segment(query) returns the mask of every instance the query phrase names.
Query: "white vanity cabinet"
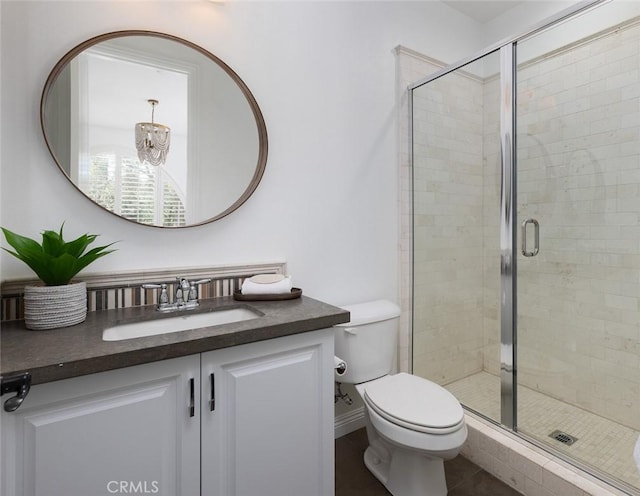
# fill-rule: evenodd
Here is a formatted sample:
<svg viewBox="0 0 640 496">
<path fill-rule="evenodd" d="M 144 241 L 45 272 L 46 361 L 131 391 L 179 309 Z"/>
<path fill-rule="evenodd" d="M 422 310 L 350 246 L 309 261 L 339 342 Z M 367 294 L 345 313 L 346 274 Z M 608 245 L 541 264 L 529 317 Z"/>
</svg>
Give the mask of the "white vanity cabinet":
<svg viewBox="0 0 640 496">
<path fill-rule="evenodd" d="M 155 494 L 165 496 L 324 496 L 333 494 L 333 330 L 324 329 L 167 360 L 34 386 L 20 408 L 12 413 L 2 412 L 2 496 L 77 496 L 123 494 Z"/>
<path fill-rule="evenodd" d="M 202 354 L 202 419 L 202 496 L 326 496 L 334 494 L 333 329 L 295 335 Z"/>
<path fill-rule="evenodd" d="M 189 356 L 33 386 L 21 407 L 13 413 L 2 412 L 2 496 L 80 496 L 137 493 L 190 496 L 199 494 L 199 447 L 200 419 L 194 402 L 194 415 L 190 417 L 191 383 L 197 392 L 199 386 L 200 356 Z"/>
</svg>

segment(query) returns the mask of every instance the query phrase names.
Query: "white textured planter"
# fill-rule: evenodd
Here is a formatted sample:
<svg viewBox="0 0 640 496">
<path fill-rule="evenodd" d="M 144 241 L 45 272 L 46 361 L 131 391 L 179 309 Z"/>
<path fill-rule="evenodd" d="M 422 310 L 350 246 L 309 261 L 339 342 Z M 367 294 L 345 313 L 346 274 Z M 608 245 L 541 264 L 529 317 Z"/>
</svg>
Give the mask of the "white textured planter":
<svg viewBox="0 0 640 496">
<path fill-rule="evenodd" d="M 61 286 L 27 286 L 24 290 L 24 316 L 27 329 L 36 330 L 43 330 L 71 326 L 82 322 L 86 319 L 87 307 L 87 294 L 85 281 Z"/>
</svg>

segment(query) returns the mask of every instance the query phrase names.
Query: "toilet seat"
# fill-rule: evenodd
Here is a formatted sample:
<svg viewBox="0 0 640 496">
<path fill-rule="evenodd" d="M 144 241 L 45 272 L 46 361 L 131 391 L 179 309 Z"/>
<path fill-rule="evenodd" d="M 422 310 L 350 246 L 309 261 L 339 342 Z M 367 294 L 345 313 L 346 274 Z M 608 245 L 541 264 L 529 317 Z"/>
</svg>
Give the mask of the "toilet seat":
<svg viewBox="0 0 640 496">
<path fill-rule="evenodd" d="M 404 373 L 389 375 L 362 385 L 364 390 L 363 398 L 370 408 L 383 418 L 396 425 L 416 431 L 432 434 L 447 434 L 460 429 L 464 423 L 464 413 L 460 404 L 452 394 L 442 387 L 426 379 Z"/>
</svg>

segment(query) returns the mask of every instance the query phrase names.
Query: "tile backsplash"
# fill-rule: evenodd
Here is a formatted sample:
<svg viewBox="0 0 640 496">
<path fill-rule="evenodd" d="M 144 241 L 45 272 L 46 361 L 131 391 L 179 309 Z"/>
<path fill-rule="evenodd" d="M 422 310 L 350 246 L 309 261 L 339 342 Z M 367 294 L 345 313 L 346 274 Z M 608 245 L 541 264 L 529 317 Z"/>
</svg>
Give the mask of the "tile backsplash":
<svg viewBox="0 0 640 496">
<path fill-rule="evenodd" d="M 244 279 L 256 274 L 286 274 L 286 263 L 282 262 L 225 266 L 167 269 L 138 272 L 132 271 L 119 273 L 97 274 L 78 277 L 77 282 L 85 281 L 87 285 L 87 297 L 88 311 L 94 311 L 156 304 L 158 300 L 158 289 L 144 289 L 141 284 L 154 283 L 167 283 L 169 296 L 173 298 L 178 277 L 184 277 L 192 281 L 211 277 L 211 282 L 199 285 L 199 298 L 212 298 L 232 295 L 235 290 L 240 289 Z M 23 279 L 19 280 L 4 281 L 1 286 L 1 321 L 19 320 L 23 318 L 23 291 L 25 286 L 39 284 L 37 279 Z"/>
</svg>

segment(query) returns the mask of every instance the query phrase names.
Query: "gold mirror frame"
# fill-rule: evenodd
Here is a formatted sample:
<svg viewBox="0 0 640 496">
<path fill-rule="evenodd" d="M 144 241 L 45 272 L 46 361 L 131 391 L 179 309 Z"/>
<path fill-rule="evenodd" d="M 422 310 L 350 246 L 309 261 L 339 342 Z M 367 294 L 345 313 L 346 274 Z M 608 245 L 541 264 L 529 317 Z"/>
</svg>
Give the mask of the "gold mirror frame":
<svg viewBox="0 0 640 496">
<path fill-rule="evenodd" d="M 64 55 L 53 68 L 47 79 L 43 89 L 40 105 L 40 121 L 43 134 L 47 147 L 56 164 L 62 173 L 81 194 L 104 210 L 115 216 L 138 225 L 158 228 L 173 229 L 192 227 L 209 223 L 220 219 L 230 214 L 246 202 L 256 189 L 264 173 L 267 161 L 268 147 L 267 131 L 264 119 L 256 100 L 242 79 L 223 61 L 207 50 L 193 43 L 178 37 L 164 33 L 146 30 L 126 30 L 107 33 L 93 37 L 76 46 Z M 198 52 L 219 66 L 235 83 L 241 91 L 248 103 L 256 123 L 258 140 L 258 155 L 256 167 L 251 181 L 239 198 L 223 211 L 205 220 L 182 226 L 162 226 L 138 222 L 120 215 L 99 204 L 90 197 L 71 179 L 58 159 L 51 143 L 45 120 L 45 110 L 47 99 L 60 74 L 74 58 L 87 49 L 99 43 L 117 38 L 130 36 L 142 36 L 155 37 L 176 42 Z"/>
</svg>

